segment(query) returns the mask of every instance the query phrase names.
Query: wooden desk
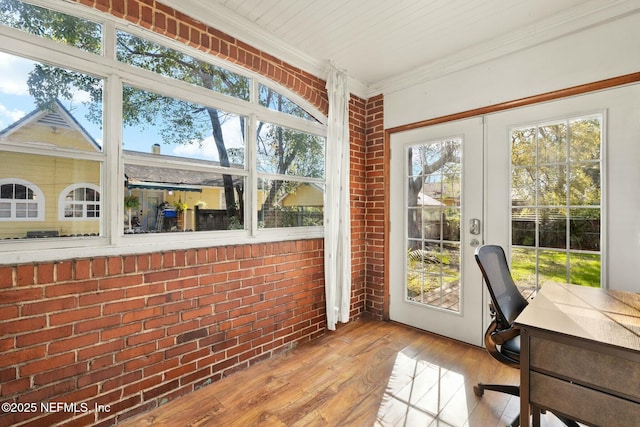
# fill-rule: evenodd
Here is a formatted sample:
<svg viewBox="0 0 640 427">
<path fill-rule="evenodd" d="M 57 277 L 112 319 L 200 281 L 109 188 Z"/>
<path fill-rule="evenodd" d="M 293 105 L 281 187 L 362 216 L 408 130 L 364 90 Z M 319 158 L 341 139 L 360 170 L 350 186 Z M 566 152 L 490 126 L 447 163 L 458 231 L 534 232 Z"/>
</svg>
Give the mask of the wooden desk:
<svg viewBox="0 0 640 427">
<path fill-rule="evenodd" d="M 521 424 L 526 426 L 532 409 L 534 426 L 539 426 L 541 409 L 564 415 L 581 423 L 597 426 L 619 426 L 624 427 L 640 425 L 640 294 L 628 292 L 590 288 L 572 285 L 550 283 L 544 285 L 533 301 L 518 317 L 515 323 L 521 330 Z"/>
</svg>

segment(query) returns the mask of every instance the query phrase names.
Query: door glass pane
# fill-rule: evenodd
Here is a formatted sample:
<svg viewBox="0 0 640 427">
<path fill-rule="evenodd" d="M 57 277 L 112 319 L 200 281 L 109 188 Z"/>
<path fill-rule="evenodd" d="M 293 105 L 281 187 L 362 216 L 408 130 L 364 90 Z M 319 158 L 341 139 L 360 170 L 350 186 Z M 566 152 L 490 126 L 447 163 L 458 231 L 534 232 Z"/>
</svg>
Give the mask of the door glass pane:
<svg viewBox="0 0 640 427">
<path fill-rule="evenodd" d="M 527 126 L 511 130 L 512 156 L 511 193 L 512 273 L 517 285 L 523 289 L 537 290 L 548 281 L 600 287 L 600 256 L 602 192 L 601 160 L 602 144 L 602 115 L 589 116 Z"/>
<path fill-rule="evenodd" d="M 461 195 L 461 161 L 462 139 L 454 138 L 415 145 L 406 150 L 408 169 L 406 173 L 407 190 L 406 203 L 406 231 L 407 241 L 406 272 L 406 299 L 429 306 L 456 312 L 460 312 L 460 217 Z"/>
</svg>

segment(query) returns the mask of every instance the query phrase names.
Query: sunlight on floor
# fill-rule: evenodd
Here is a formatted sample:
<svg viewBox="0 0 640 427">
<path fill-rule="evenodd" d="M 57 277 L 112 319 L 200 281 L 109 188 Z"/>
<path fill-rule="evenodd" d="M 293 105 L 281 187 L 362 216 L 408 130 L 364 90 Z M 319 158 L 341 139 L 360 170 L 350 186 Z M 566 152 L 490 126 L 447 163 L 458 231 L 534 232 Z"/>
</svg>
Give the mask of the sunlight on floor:
<svg viewBox="0 0 640 427">
<path fill-rule="evenodd" d="M 464 376 L 426 361 L 414 359 L 400 352 L 397 356 L 387 387 L 378 411 L 377 424 L 382 426 L 399 425 L 428 425 L 438 419 L 437 425 L 444 426 L 462 425 L 468 418 L 467 410 L 456 405 L 456 413 L 452 414 L 449 407 L 446 414 L 442 412 L 449 401 L 464 385 Z"/>
</svg>

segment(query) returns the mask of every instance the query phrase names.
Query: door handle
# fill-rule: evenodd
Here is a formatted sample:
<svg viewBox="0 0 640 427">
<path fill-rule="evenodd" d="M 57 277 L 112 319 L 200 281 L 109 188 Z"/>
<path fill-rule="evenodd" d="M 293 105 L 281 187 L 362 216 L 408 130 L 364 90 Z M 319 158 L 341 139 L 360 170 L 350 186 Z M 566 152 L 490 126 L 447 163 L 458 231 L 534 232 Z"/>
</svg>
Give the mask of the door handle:
<svg viewBox="0 0 640 427">
<path fill-rule="evenodd" d="M 480 220 L 476 218 L 472 218 L 469 222 L 469 233 L 473 235 L 479 235 L 481 232 L 481 225 Z"/>
</svg>

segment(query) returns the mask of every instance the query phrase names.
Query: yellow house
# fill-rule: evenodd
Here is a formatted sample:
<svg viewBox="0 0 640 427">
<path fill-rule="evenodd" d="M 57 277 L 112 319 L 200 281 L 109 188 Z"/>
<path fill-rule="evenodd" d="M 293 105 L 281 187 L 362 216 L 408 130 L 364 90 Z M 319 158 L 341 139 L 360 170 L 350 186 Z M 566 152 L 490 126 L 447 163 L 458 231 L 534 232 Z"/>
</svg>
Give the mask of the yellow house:
<svg viewBox="0 0 640 427">
<path fill-rule="evenodd" d="M 50 237 L 100 234 L 100 161 L 84 159 L 81 153 L 96 153 L 101 151 L 101 147 L 58 101 L 51 111 L 35 110 L 0 132 L 0 142 L 4 147 L 0 160 L 0 238 Z M 27 152 L 32 147 L 37 147 L 43 155 L 35 155 Z"/>
</svg>

